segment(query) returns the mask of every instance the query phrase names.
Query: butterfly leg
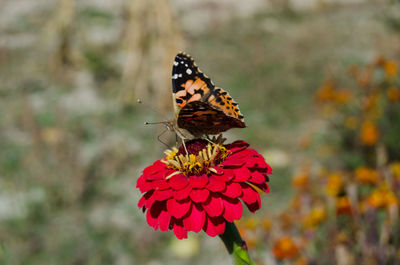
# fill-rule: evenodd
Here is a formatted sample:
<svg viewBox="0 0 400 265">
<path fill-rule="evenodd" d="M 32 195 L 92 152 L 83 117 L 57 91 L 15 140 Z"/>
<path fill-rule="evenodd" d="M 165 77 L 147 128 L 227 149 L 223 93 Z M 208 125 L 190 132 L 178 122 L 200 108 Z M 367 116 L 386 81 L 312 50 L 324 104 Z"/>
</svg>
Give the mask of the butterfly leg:
<svg viewBox="0 0 400 265">
<path fill-rule="evenodd" d="M 209 142 L 214 145 L 217 144 L 223 144 L 223 143 L 226 139 L 227 138 L 223 138 L 222 133 L 217 136 L 218 137 L 213 136 L 213 138 L 209 138 L 211 137 L 209 135 L 205 135 L 205 138 L 203 138 Z"/>
<path fill-rule="evenodd" d="M 185 141 L 182 137 L 182 143 L 186 152 L 187 155 L 189 155 L 187 148 L 185 144 Z"/>
<path fill-rule="evenodd" d="M 172 125 L 174 127 L 172 127 L 174 132 L 176 133 L 176 140 L 179 136 L 180 140 L 181 138 L 182 144 L 183 145 L 187 155 L 188 153 L 189 155 L 187 148 L 185 144 L 185 139 L 187 139 L 184 135 L 179 129 Z"/>
<path fill-rule="evenodd" d="M 166 129 L 160 133 L 157 137 L 158 141 L 165 145 L 166 147 L 167 145 L 167 148 L 171 149 L 171 147 L 167 144 L 161 140 L 161 136 L 167 131 L 169 130 L 167 129 Z"/>
<path fill-rule="evenodd" d="M 204 138 L 206 140 L 213 145 L 215 145 L 215 143 L 211 140 L 213 139 L 210 139 L 209 135 L 205 135 L 207 136 Z"/>
</svg>

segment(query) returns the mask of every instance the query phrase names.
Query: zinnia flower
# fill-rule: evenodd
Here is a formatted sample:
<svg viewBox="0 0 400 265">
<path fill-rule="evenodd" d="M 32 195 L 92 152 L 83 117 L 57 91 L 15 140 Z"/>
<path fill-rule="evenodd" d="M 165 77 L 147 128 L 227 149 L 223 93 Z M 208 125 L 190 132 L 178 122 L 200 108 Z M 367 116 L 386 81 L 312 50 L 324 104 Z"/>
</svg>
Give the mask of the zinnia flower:
<svg viewBox="0 0 400 265">
<path fill-rule="evenodd" d="M 225 222 L 232 222 L 241 218 L 242 214 L 242 201 L 252 213 L 261 207 L 260 194 L 253 188 L 256 187 L 265 192 L 269 191 L 267 175 L 273 172 L 262 156 L 254 150 L 249 148 L 247 143 L 243 141 L 236 141 L 232 144 L 224 145 L 220 143 L 212 144 L 202 139 L 197 139 L 186 142 L 187 154 L 183 146 L 178 149 L 169 150 L 165 152 L 167 156 L 145 169 L 137 182 L 137 186 L 143 194 L 137 206 L 146 212 L 146 218 L 149 225 L 162 231 L 172 230 L 178 239 L 186 238 L 188 231 L 198 232 L 203 230 L 212 237 L 225 233 Z"/>
</svg>

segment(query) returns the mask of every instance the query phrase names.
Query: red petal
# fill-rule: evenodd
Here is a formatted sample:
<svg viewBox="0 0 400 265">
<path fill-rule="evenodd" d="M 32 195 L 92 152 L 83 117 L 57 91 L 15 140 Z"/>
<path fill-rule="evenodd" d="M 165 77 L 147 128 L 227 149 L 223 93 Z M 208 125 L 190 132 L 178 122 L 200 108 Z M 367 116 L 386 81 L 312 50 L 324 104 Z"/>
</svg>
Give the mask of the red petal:
<svg viewBox="0 0 400 265">
<path fill-rule="evenodd" d="M 208 177 L 206 175 L 203 175 L 199 176 L 190 176 L 189 181 L 192 187 L 195 188 L 203 188 L 207 185 L 208 181 Z"/>
<path fill-rule="evenodd" d="M 165 202 L 155 202 L 149 210 L 148 210 L 146 215 L 147 223 L 151 226 L 156 230 L 157 230 L 159 225 L 158 218 L 160 215 L 162 211 L 166 211 Z"/>
<path fill-rule="evenodd" d="M 192 187 L 189 185 L 186 186 L 186 187 L 180 190 L 178 190 L 174 191 L 174 198 L 177 200 L 183 200 L 189 197 L 190 191 L 191 193 Z"/>
<path fill-rule="evenodd" d="M 243 209 L 242 207 L 242 203 L 237 199 L 224 198 L 223 201 L 224 206 L 224 210 L 223 217 L 229 222 L 233 222 L 234 220 L 238 220 L 241 218 Z"/>
<path fill-rule="evenodd" d="M 143 171 L 143 175 L 144 175 L 146 179 L 151 180 L 159 179 L 163 177 L 162 172 L 166 170 L 166 167 L 164 163 L 163 163 L 159 160 L 158 160 L 154 162 L 153 165 L 146 167 Z"/>
<path fill-rule="evenodd" d="M 209 184 L 208 182 L 207 189 L 208 189 L 213 192 L 218 192 L 224 190 L 226 185 L 225 186 L 225 182 L 217 179 L 213 176 L 211 175 L 209 179 Z"/>
<path fill-rule="evenodd" d="M 183 219 L 183 223 L 186 229 L 189 231 L 199 232 L 203 227 L 205 223 L 206 215 L 204 211 L 201 206 L 202 205 L 192 204 L 191 210 L 187 216 Z"/>
<path fill-rule="evenodd" d="M 183 217 L 189 210 L 190 208 L 191 202 L 189 199 L 182 201 L 177 201 L 173 198 L 170 198 L 167 202 L 167 209 L 170 214 L 178 219 Z"/>
<path fill-rule="evenodd" d="M 163 180 L 156 180 L 149 183 L 152 185 L 153 189 L 163 190 L 168 189 L 170 189 L 170 186 L 165 179 L 161 179 Z"/>
<path fill-rule="evenodd" d="M 223 164 L 224 168 L 236 167 L 240 167 L 244 165 L 246 163 L 242 160 L 240 159 L 236 159 L 234 156 L 230 156 L 226 158 L 222 164 Z"/>
<path fill-rule="evenodd" d="M 161 231 L 168 231 L 169 229 L 170 222 L 171 218 L 171 215 L 166 211 L 162 211 L 159 216 L 158 219 L 159 227 Z"/>
<path fill-rule="evenodd" d="M 247 184 L 241 183 L 242 187 L 243 194 L 240 197 L 245 203 L 250 204 L 260 200 L 260 197 L 257 191 L 255 191 L 252 187 Z"/>
<path fill-rule="evenodd" d="M 143 175 L 141 175 L 138 179 L 136 183 L 136 188 L 140 188 L 143 184 L 145 181 L 145 179 Z"/>
<path fill-rule="evenodd" d="M 249 146 L 249 144 L 243 141 L 236 141 L 230 144 L 225 146 L 227 149 L 233 153 L 238 152 L 245 149 Z"/>
<path fill-rule="evenodd" d="M 234 178 L 234 171 L 231 169 L 224 169 L 224 173 L 219 175 L 216 174 L 212 174 L 213 177 L 218 180 L 226 182 L 229 181 Z"/>
<path fill-rule="evenodd" d="M 148 209 L 150 209 L 155 201 L 155 200 L 154 196 L 152 196 L 145 202 L 145 206 L 144 207 Z"/>
<path fill-rule="evenodd" d="M 267 174 L 272 174 L 272 168 L 265 162 L 264 158 L 261 157 L 260 159 L 257 159 L 253 166 L 246 166 L 252 171 L 259 171 L 260 173 Z"/>
<path fill-rule="evenodd" d="M 246 182 L 249 178 L 251 175 L 251 173 L 248 168 L 244 167 L 242 167 L 240 168 L 234 169 L 234 173 L 235 177 L 233 180 L 233 181 L 238 182 Z"/>
<path fill-rule="evenodd" d="M 137 186 L 136 186 L 141 192 L 142 193 L 147 192 L 153 189 L 154 189 L 152 184 L 150 183 L 152 182 L 147 182 L 143 176 L 142 174 L 141 178 L 140 176 L 137 182 Z"/>
<path fill-rule="evenodd" d="M 270 167 L 265 161 L 264 157 L 257 152 L 256 150 L 252 149 L 247 149 L 253 151 L 254 155 L 254 160 L 256 163 L 255 167 L 263 168 L 267 168 Z"/>
<path fill-rule="evenodd" d="M 208 215 L 209 216 L 213 217 L 221 215 L 223 211 L 223 205 L 222 201 L 220 197 L 212 196 L 210 196 L 208 200 L 204 203 L 203 202 L 203 207 Z"/>
<path fill-rule="evenodd" d="M 150 192 L 146 192 L 140 199 L 138 203 L 138 207 L 141 208 L 144 206 L 149 199 L 153 195 L 154 191 L 148 191 Z"/>
<path fill-rule="evenodd" d="M 139 201 L 138 204 L 138 208 L 142 208 L 145 204 L 145 202 L 148 200 L 143 196 L 142 196 Z"/>
<path fill-rule="evenodd" d="M 220 234 L 224 233 L 225 229 L 225 220 L 224 218 L 219 216 L 220 217 L 207 217 L 206 224 L 204 228 L 204 230 L 209 236 L 213 237 Z"/>
<path fill-rule="evenodd" d="M 227 184 L 226 190 L 222 193 L 228 197 L 232 198 L 236 198 L 240 196 L 242 193 L 242 188 L 240 184 L 235 182 L 231 182 L 230 184 Z"/>
<path fill-rule="evenodd" d="M 210 168 L 214 169 L 216 172 L 215 174 L 213 171 L 213 174 L 220 175 L 224 173 L 223 169 L 221 167 L 215 166 Z"/>
<path fill-rule="evenodd" d="M 175 190 L 180 190 L 186 187 L 189 183 L 188 179 L 182 174 L 178 174 L 173 176 L 169 179 L 169 185 Z"/>
<path fill-rule="evenodd" d="M 251 187 L 247 184 L 242 183 L 242 189 L 243 193 L 241 197 L 241 198 L 251 212 L 255 212 L 257 210 L 261 207 L 261 202 L 260 195 Z"/>
<path fill-rule="evenodd" d="M 261 205 L 261 201 L 256 201 L 255 203 L 249 204 L 245 203 L 247 207 L 250 211 L 254 213 L 256 211 L 259 209 L 260 209 Z"/>
<path fill-rule="evenodd" d="M 159 201 L 163 201 L 168 199 L 172 197 L 174 193 L 172 189 L 167 189 L 169 190 L 155 190 L 154 195 L 155 200 Z"/>
<path fill-rule="evenodd" d="M 253 185 L 257 187 L 263 191 L 267 193 L 269 192 L 269 187 L 265 182 L 261 184 L 255 184 L 257 183 L 253 184 Z"/>
<path fill-rule="evenodd" d="M 147 180 L 138 182 L 137 184 L 139 188 L 142 193 L 146 192 L 150 190 L 156 189 L 163 190 L 168 189 L 170 188 L 168 183 L 163 179 L 162 180 L 148 181 Z"/>
<path fill-rule="evenodd" d="M 180 239 L 187 238 L 187 231 L 183 224 L 182 220 L 181 219 L 177 219 L 173 218 L 171 223 L 173 228 L 173 231 L 177 238 Z"/>
<path fill-rule="evenodd" d="M 200 203 L 206 201 L 208 198 L 210 193 L 209 190 L 205 189 L 193 189 L 190 194 L 190 198 L 195 202 Z"/>
<path fill-rule="evenodd" d="M 264 175 L 257 171 L 255 171 L 250 174 L 252 174 L 249 180 L 250 182 L 254 183 L 261 184 L 266 182 L 265 177 Z"/>
</svg>

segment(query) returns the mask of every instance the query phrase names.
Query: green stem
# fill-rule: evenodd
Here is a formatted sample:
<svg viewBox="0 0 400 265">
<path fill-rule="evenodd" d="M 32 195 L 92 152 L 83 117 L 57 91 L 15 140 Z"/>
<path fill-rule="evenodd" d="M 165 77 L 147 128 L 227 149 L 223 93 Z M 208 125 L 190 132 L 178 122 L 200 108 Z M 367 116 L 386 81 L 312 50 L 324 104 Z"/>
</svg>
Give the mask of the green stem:
<svg viewBox="0 0 400 265">
<path fill-rule="evenodd" d="M 220 236 L 233 260 L 233 265 L 257 265 L 249 256 L 246 243 L 242 239 L 234 223 L 226 222 L 225 225 L 225 232 L 222 234 Z"/>
</svg>

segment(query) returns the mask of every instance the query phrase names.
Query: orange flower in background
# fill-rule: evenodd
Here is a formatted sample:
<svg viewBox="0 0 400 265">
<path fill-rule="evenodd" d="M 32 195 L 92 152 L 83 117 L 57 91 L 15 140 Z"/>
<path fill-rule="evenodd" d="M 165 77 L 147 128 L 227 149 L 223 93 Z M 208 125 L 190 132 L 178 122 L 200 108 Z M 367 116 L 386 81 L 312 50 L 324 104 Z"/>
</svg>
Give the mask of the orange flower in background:
<svg viewBox="0 0 400 265">
<path fill-rule="evenodd" d="M 374 208 L 379 208 L 384 206 L 385 202 L 385 193 L 381 191 L 383 190 L 377 189 L 375 189 L 367 199 L 367 203 L 369 207 L 370 206 Z"/>
<path fill-rule="evenodd" d="M 342 197 L 338 197 L 336 201 L 336 209 L 337 215 L 352 215 L 352 209 L 349 197 L 347 196 L 340 196 Z"/>
<path fill-rule="evenodd" d="M 395 102 L 400 100 L 400 89 L 398 87 L 392 86 L 391 88 L 390 86 L 386 92 L 387 96 L 390 101 Z"/>
<path fill-rule="evenodd" d="M 393 191 L 388 191 L 390 192 L 387 192 L 385 197 L 386 207 L 389 207 L 395 205 L 396 207 L 399 203 L 399 201 L 396 195 Z"/>
<path fill-rule="evenodd" d="M 378 172 L 374 169 L 366 167 L 360 167 L 355 170 L 355 176 L 357 181 L 364 184 L 376 184 L 379 180 L 379 176 Z"/>
<path fill-rule="evenodd" d="M 396 76 L 398 72 L 398 67 L 396 62 L 394 61 L 388 61 L 384 62 L 383 66 L 385 73 L 386 77 L 389 79 L 390 79 Z"/>
<path fill-rule="evenodd" d="M 325 208 L 321 205 L 322 206 L 317 206 L 312 209 L 310 213 L 305 219 L 303 223 L 305 227 L 310 228 L 314 228 L 316 227 L 323 222 L 326 218 L 326 212 Z"/>
<path fill-rule="evenodd" d="M 306 171 L 304 170 L 300 172 L 293 176 L 292 181 L 293 188 L 294 187 L 298 189 L 302 189 L 308 186 L 309 182 L 310 175 L 309 171 Z"/>
<path fill-rule="evenodd" d="M 374 64 L 377 66 L 383 66 L 385 64 L 386 60 L 386 58 L 384 56 L 380 55 L 381 56 L 377 56 L 377 58 L 375 60 Z"/>
<path fill-rule="evenodd" d="M 377 142 L 379 138 L 379 131 L 375 123 L 370 120 L 367 120 L 363 122 L 361 128 L 361 140 L 364 145 L 371 146 L 377 143 Z"/>
<path fill-rule="evenodd" d="M 337 196 L 342 189 L 343 187 L 343 178 L 341 174 L 339 173 L 334 173 L 330 175 L 329 175 L 327 184 L 326 189 L 327 193 L 332 196 Z"/>
<path fill-rule="evenodd" d="M 299 251 L 299 249 L 295 244 L 291 237 L 285 236 L 286 237 L 282 237 L 276 241 L 273 247 L 273 253 L 276 258 L 281 260 L 286 259 L 291 259 L 295 257 Z"/>
<path fill-rule="evenodd" d="M 333 101 L 337 103 L 341 103 L 343 104 L 349 102 L 352 98 L 352 92 L 348 90 L 340 90 L 342 91 L 335 92 L 333 96 Z"/>
<path fill-rule="evenodd" d="M 319 89 L 316 94 L 316 100 L 319 102 L 327 102 L 342 103 L 346 103 L 350 101 L 352 97 L 352 92 L 348 90 L 344 89 L 339 91 L 336 90 L 335 87 L 334 83 L 332 79 L 327 79 Z"/>
<path fill-rule="evenodd" d="M 334 84 L 332 80 L 331 79 L 327 79 L 319 89 L 316 94 L 316 98 L 318 102 L 323 102 L 332 101 L 334 98 L 334 93 L 335 95 L 334 88 Z"/>
<path fill-rule="evenodd" d="M 390 167 L 391 171 L 391 172 L 396 179 L 400 179 L 400 162 L 393 162 L 395 163 L 391 163 L 389 167 Z"/>
<path fill-rule="evenodd" d="M 389 207 L 392 205 L 398 205 L 398 199 L 396 195 L 386 186 L 388 185 L 383 185 L 380 187 L 375 189 L 366 200 L 367 201 L 367 205 L 373 208 L 378 208 Z"/>
</svg>

